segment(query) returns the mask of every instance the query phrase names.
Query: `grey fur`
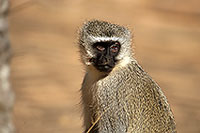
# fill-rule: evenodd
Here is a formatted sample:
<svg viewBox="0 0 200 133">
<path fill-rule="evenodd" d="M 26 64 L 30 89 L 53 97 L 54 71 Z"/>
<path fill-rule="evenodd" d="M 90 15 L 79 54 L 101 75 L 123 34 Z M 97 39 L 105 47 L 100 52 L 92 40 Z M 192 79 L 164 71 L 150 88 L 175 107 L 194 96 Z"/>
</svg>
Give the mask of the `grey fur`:
<svg viewBox="0 0 200 133">
<path fill-rule="evenodd" d="M 86 74 L 81 88 L 82 94 L 83 110 L 85 131 L 89 131 L 91 127 L 91 133 L 176 133 L 176 128 L 174 118 L 169 105 L 166 98 L 160 88 L 152 79 L 138 64 L 134 58 L 133 53 L 131 47 L 131 35 L 130 31 L 126 28 L 118 25 L 109 23 L 103 21 L 93 20 L 86 23 L 85 24 L 80 32 L 79 45 L 80 43 L 80 51 L 83 64 L 85 64 L 86 68 Z M 91 63 L 89 63 L 88 59 L 94 56 L 93 50 L 91 46 L 100 37 L 104 37 L 112 39 L 117 37 L 122 46 L 118 58 L 119 62 L 110 73 L 99 72 L 99 71 L 95 69 Z M 92 129 L 92 125 L 95 125 Z"/>
</svg>

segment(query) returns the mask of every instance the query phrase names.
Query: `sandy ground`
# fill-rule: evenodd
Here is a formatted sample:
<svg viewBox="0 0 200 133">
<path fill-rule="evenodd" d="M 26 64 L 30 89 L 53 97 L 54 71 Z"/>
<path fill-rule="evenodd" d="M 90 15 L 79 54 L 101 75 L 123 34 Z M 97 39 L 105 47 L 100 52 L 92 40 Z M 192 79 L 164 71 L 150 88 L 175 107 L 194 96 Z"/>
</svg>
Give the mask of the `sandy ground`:
<svg viewBox="0 0 200 133">
<path fill-rule="evenodd" d="M 176 119 L 177 125 L 177 129 L 179 133 L 200 133 L 200 39 L 200 2 L 196 0 L 173 0 L 162 2 L 158 0 L 153 0 L 150 2 L 143 0 L 138 1 L 126 0 L 112 0 L 108 1 L 96 0 L 95 1 L 89 0 L 58 0 L 51 0 L 32 1 L 23 5 L 24 0 L 11 0 L 11 11 L 9 15 L 10 31 L 13 53 L 13 58 L 11 64 L 12 74 L 11 76 L 12 86 L 16 94 L 16 101 L 14 109 L 14 120 L 16 127 L 17 133 L 78 133 L 82 132 L 82 124 L 80 103 L 80 93 L 79 91 L 84 74 L 79 58 L 77 46 L 77 30 L 85 20 L 94 19 L 101 19 L 127 26 L 132 30 L 134 35 L 135 53 L 137 60 L 150 75 L 156 80 L 163 90 L 168 99 Z"/>
</svg>

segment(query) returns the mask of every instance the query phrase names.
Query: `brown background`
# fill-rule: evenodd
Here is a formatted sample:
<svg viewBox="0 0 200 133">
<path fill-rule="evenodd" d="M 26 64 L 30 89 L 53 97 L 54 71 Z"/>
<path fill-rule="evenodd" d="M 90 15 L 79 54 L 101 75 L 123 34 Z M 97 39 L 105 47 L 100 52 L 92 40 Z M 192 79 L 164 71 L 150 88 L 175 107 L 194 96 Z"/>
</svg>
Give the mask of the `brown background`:
<svg viewBox="0 0 200 133">
<path fill-rule="evenodd" d="M 138 1 L 128 0 L 32 0 L 25 4 L 21 4 L 26 0 L 11 0 L 11 8 L 9 16 L 10 30 L 10 36 L 12 44 L 13 54 L 13 58 L 11 63 L 12 73 L 11 78 L 12 82 L 12 86 L 16 94 L 16 101 L 14 109 L 14 120 L 16 127 L 17 133 L 80 133 L 82 129 L 81 109 L 79 104 L 80 98 L 80 94 L 79 90 L 84 74 L 84 72 L 80 63 L 76 41 L 77 41 L 77 30 L 85 20 L 94 18 L 108 21 L 127 26 L 133 31 L 134 35 L 135 53 L 138 61 L 144 68 L 159 84 L 168 98 L 177 122 L 177 128 L 180 133 L 200 133 L 200 11 L 200 0 L 169 0 L 165 1 L 155 0 L 148 1 L 142 0 Z"/>
</svg>

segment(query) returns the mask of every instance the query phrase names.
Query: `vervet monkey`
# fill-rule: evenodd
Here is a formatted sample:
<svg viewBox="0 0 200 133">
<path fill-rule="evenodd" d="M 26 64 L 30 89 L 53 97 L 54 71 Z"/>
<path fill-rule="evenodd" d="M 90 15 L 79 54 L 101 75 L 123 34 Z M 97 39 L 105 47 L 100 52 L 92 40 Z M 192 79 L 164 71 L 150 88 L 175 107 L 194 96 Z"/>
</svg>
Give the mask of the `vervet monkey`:
<svg viewBox="0 0 200 133">
<path fill-rule="evenodd" d="M 81 90 L 82 94 L 82 98 L 85 132 L 90 133 L 176 133 L 176 127 L 174 118 L 169 105 L 165 96 L 156 82 L 143 70 L 134 57 L 131 40 L 132 36 L 130 31 L 126 28 L 122 26 L 103 21 L 93 20 L 85 23 L 80 31 L 79 38 L 79 44 L 80 54 L 82 62 L 85 66 L 86 73 L 83 81 Z"/>
</svg>

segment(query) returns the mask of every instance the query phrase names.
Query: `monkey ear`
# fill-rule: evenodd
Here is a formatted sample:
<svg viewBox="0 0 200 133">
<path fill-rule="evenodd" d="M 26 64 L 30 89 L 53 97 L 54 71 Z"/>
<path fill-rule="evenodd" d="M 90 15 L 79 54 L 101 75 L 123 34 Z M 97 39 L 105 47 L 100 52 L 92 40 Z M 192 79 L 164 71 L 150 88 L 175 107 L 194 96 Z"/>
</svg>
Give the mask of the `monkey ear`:
<svg viewBox="0 0 200 133">
<path fill-rule="evenodd" d="M 91 60 L 92 58 L 87 55 L 89 54 L 85 53 L 82 53 L 80 59 L 81 57 L 81 61 L 84 65 L 88 66 L 92 65 L 92 61 Z"/>
<path fill-rule="evenodd" d="M 88 66 L 92 65 L 91 61 L 89 60 L 91 59 L 86 59 L 85 64 Z"/>
</svg>

